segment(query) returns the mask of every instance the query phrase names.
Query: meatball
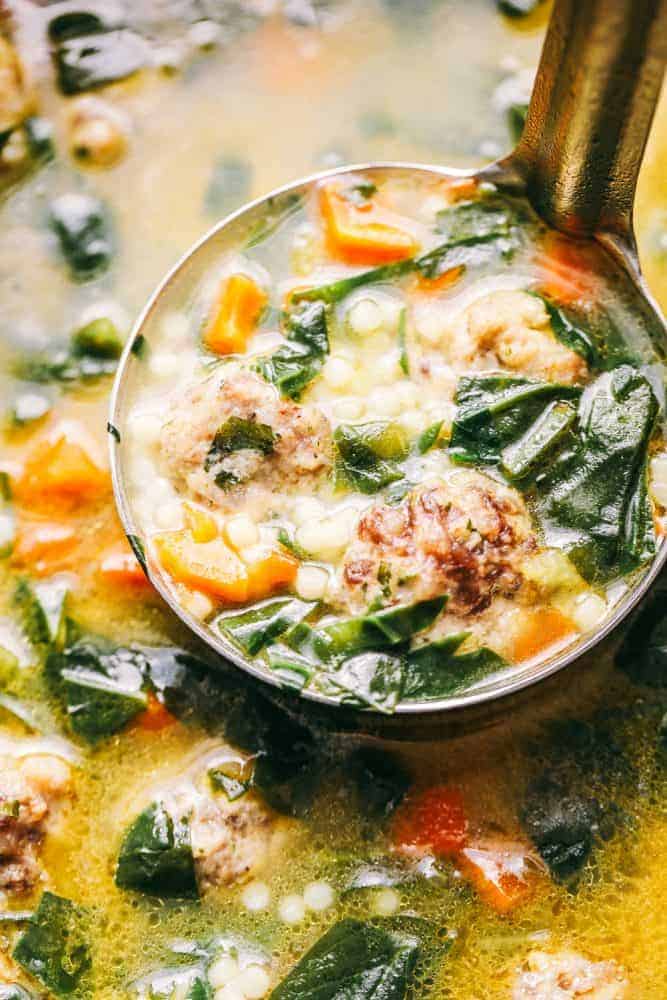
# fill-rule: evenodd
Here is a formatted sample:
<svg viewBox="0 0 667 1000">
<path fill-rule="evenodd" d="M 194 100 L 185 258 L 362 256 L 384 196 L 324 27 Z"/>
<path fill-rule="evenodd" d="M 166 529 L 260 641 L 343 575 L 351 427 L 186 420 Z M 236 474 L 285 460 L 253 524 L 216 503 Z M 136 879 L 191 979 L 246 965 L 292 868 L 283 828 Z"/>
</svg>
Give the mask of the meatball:
<svg viewBox="0 0 667 1000">
<path fill-rule="evenodd" d="M 458 368 L 473 369 L 504 368 L 529 376 L 567 384 L 584 381 L 588 373 L 587 364 L 581 356 L 558 341 L 552 332 L 549 316 L 543 301 L 537 297 L 523 291 L 509 290 L 490 293 L 476 300 L 457 316 L 447 329 L 443 338 L 444 352 L 450 362 Z"/>
<path fill-rule="evenodd" d="M 514 983 L 512 1000 L 574 1000 L 579 997 L 588 1000 L 622 1000 L 626 995 L 628 984 L 623 972 L 613 961 L 593 963 L 574 951 L 563 951 L 555 954 L 533 951 L 528 956 Z"/>
<path fill-rule="evenodd" d="M 70 788 L 70 774 L 68 766 L 58 758 L 47 755 L 35 755 L 18 760 L 11 757 L 0 757 L 0 890 L 18 894 L 30 891 L 40 878 L 39 850 L 47 830 L 57 813 L 58 807 Z"/>
<path fill-rule="evenodd" d="M 266 866 L 282 840 L 283 823 L 255 793 L 246 793 L 243 797 L 230 802 L 223 793 L 214 798 L 204 797 L 196 803 L 191 821 L 192 843 L 199 885 L 204 890 L 210 887 L 237 884 L 256 877 Z"/>
<path fill-rule="evenodd" d="M 315 407 L 297 404 L 281 398 L 275 388 L 250 372 L 238 370 L 226 376 L 219 374 L 190 386 L 173 400 L 161 436 L 161 452 L 166 471 L 178 486 L 186 488 L 193 497 L 223 508 L 237 506 L 240 491 L 247 492 L 250 485 L 264 489 L 270 496 L 283 484 L 294 483 L 328 470 L 332 460 L 331 429 L 325 416 Z M 231 417 L 256 425 L 267 443 L 231 451 L 216 460 L 211 460 L 211 450 L 215 436 Z"/>
<path fill-rule="evenodd" d="M 380 503 L 374 505 L 359 519 L 355 537 L 345 553 L 336 595 L 340 603 L 355 612 L 363 609 L 378 598 L 387 603 L 422 600 L 445 594 L 449 594 L 448 613 L 464 615 L 483 610 L 496 594 L 512 594 L 522 583 L 521 563 L 526 554 L 535 548 L 536 541 L 523 500 L 517 492 L 496 482 L 483 474 L 466 470 L 451 470 L 445 479 L 432 480 L 416 488 L 397 506 Z"/>
</svg>

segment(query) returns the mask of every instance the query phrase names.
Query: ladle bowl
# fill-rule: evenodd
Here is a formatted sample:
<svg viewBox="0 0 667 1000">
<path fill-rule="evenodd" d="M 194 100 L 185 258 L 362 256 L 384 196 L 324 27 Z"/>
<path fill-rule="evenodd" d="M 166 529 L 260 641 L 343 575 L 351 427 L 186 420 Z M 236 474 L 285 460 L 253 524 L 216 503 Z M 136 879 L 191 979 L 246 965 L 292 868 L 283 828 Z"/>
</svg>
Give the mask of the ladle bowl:
<svg viewBox="0 0 667 1000">
<path fill-rule="evenodd" d="M 255 226 L 271 212 L 278 222 L 316 184 L 333 177 L 369 171 L 434 178 L 469 177 L 492 182 L 502 191 L 527 196 L 536 210 L 552 226 L 574 236 L 598 241 L 611 256 L 620 282 L 626 284 L 650 334 L 659 359 L 667 356 L 667 324 L 642 279 L 632 226 L 632 209 L 637 177 L 667 59 L 667 0 L 557 0 L 550 22 L 522 139 L 511 155 L 476 172 L 410 163 L 366 163 L 318 173 L 280 188 L 234 212 L 211 229 L 178 262 L 154 292 L 137 321 L 121 359 L 111 399 L 109 423 L 110 458 L 116 502 L 125 531 L 151 582 L 171 609 L 214 653 L 275 690 L 280 686 L 267 670 L 180 605 L 159 566 L 145 559 L 141 533 L 126 486 L 125 419 L 133 392 L 141 385 L 143 347 L 149 346 L 166 314 L 192 300 L 206 275 L 227 252 L 247 241 Z M 598 626 L 541 662 L 514 667 L 459 694 L 436 701 L 401 703 L 391 716 L 352 708 L 315 691 L 285 692 L 280 697 L 308 702 L 308 713 L 339 729 L 354 729 L 397 738 L 428 738 L 486 723 L 508 709 L 508 701 L 534 694 L 535 685 L 579 660 L 614 630 L 646 593 L 667 560 L 667 544 L 662 540 L 650 565 L 639 575 Z"/>
</svg>

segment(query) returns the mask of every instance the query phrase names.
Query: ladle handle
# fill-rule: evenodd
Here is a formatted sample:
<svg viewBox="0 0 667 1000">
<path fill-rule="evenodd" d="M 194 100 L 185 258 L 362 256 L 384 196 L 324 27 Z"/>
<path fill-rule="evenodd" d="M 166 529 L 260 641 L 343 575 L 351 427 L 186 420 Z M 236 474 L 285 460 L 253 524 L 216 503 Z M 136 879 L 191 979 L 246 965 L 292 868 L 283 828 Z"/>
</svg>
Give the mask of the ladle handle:
<svg viewBox="0 0 667 1000">
<path fill-rule="evenodd" d="M 573 235 L 586 235 L 604 231 L 632 243 L 632 210 L 637 178 L 667 60 L 667 0 L 556 0 L 547 32 L 522 139 L 512 159 L 524 177 L 532 203 L 549 223 Z"/>
</svg>

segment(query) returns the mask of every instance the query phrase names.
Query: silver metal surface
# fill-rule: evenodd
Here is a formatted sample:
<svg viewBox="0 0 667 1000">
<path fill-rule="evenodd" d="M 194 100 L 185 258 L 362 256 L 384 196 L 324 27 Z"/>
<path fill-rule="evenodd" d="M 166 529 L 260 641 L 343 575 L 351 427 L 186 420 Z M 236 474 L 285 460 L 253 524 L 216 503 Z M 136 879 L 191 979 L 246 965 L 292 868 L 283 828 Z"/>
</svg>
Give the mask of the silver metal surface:
<svg viewBox="0 0 667 1000">
<path fill-rule="evenodd" d="M 477 172 L 403 163 L 367 163 L 321 172 L 282 187 L 240 209 L 216 225 L 182 257 L 157 288 L 138 319 L 119 364 L 111 399 L 109 442 L 114 491 L 121 520 L 128 536 L 142 535 L 135 522 L 124 484 L 124 419 L 126 398 L 141 375 L 141 362 L 132 349 L 141 336 L 150 346 L 151 334 L 171 301 L 188 302 L 206 271 L 264 215 L 268 202 L 278 206 L 324 179 L 350 172 L 381 169 L 390 172 L 490 179 L 509 190 L 529 192 L 533 203 L 551 222 L 564 230 L 591 233 L 608 251 L 634 289 L 661 358 L 667 355 L 667 324 L 643 283 L 632 237 L 631 210 L 637 174 L 665 62 L 665 17 L 658 27 L 655 20 L 667 10 L 666 0 L 559 0 L 551 20 L 524 137 L 514 154 Z M 667 544 L 661 542 L 652 564 L 638 576 L 599 627 L 550 658 L 526 667 L 515 667 L 459 695 L 436 701 L 404 703 L 390 716 L 353 709 L 308 688 L 296 696 L 340 726 L 413 739 L 436 734 L 466 714 L 478 726 L 499 711 L 507 711 L 508 701 L 580 659 L 615 629 L 648 590 L 667 560 Z M 276 678 L 181 607 L 158 567 L 148 562 L 146 572 L 161 596 L 188 628 L 221 656 L 263 683 L 279 689 Z M 625 57 L 632 79 L 626 86 L 619 86 L 615 105 L 609 107 L 598 97 L 609 72 L 605 51 L 620 74 Z M 596 160 L 597 143 L 586 129 L 586 113 L 593 129 L 611 130 L 617 155 Z M 625 42 L 599 26 L 607 12 L 616 29 L 629 31 Z M 575 73 L 571 64 L 575 54 L 585 69 L 588 52 L 590 72 Z M 634 123 L 627 122 L 627 112 L 639 116 Z M 588 178 L 594 161 L 599 169 Z M 642 27 L 629 30 L 630 20 Z M 559 107 L 566 120 L 559 121 Z"/>
</svg>

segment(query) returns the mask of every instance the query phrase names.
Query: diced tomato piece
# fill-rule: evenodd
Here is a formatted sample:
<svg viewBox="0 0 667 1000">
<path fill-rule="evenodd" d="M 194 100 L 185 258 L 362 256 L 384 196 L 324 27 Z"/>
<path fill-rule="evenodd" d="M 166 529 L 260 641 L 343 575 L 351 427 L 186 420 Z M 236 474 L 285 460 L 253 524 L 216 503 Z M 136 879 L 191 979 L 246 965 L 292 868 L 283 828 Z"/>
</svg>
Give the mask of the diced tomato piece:
<svg viewBox="0 0 667 1000">
<path fill-rule="evenodd" d="M 393 841 L 402 849 L 420 848 L 432 850 L 436 854 L 445 856 L 455 854 L 465 846 L 467 835 L 467 823 L 462 794 L 458 789 L 450 786 L 435 786 L 405 800 L 395 815 L 393 830 Z"/>
<path fill-rule="evenodd" d="M 70 424 L 64 423 L 37 440 L 28 455 L 15 491 L 22 500 L 40 497 L 47 498 L 88 500 L 95 499 L 109 490 L 110 482 L 108 471 L 96 463 L 85 443 L 85 432 Z"/>
<path fill-rule="evenodd" d="M 320 188 L 320 207 L 326 228 L 327 241 L 332 254 L 352 264 L 380 264 L 402 260 L 413 256 L 418 249 L 418 243 L 409 231 L 399 226 L 370 200 L 360 206 L 353 204 L 335 184 L 327 184 Z"/>
<path fill-rule="evenodd" d="M 465 878 L 469 880 L 483 901 L 498 913 L 507 914 L 528 900 L 534 893 L 537 869 L 531 866 L 527 850 L 522 845 L 502 844 L 465 847 L 456 857 L 457 864 Z"/>
<path fill-rule="evenodd" d="M 100 573 L 106 582 L 119 586 L 129 586 L 149 589 L 151 585 L 136 557 L 127 543 L 119 542 L 106 549 L 101 558 L 100 565 Z"/>
<path fill-rule="evenodd" d="M 241 353 L 246 350 L 248 339 L 254 331 L 267 301 L 267 294 L 246 274 L 239 273 L 232 275 L 224 281 L 212 308 L 203 335 L 203 341 L 206 347 L 215 353 L 222 355 Z"/>
<path fill-rule="evenodd" d="M 160 731 L 177 723 L 177 719 L 156 696 L 153 692 L 148 692 L 147 708 L 136 718 L 135 723 L 138 727 L 146 731 L 153 732 Z"/>
<path fill-rule="evenodd" d="M 550 647 L 564 641 L 570 636 L 574 636 L 577 630 L 573 621 L 555 608 L 545 608 L 534 612 L 526 611 L 521 620 L 521 630 L 514 640 L 513 659 L 517 662 L 528 660 L 543 652 Z"/>
<path fill-rule="evenodd" d="M 39 573 L 49 571 L 57 563 L 71 552 L 77 543 L 77 536 L 73 527 L 67 524 L 53 521 L 29 520 L 20 519 L 12 557 L 15 563 L 28 563 Z"/>
<path fill-rule="evenodd" d="M 249 589 L 249 574 L 245 565 L 236 553 L 219 537 L 207 542 L 196 542 L 188 529 L 160 533 L 154 536 L 153 541 L 158 558 L 162 566 L 176 581 L 232 603 L 242 603 L 248 599 Z"/>
</svg>

